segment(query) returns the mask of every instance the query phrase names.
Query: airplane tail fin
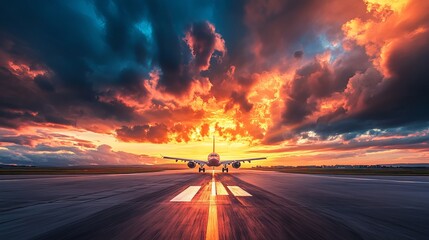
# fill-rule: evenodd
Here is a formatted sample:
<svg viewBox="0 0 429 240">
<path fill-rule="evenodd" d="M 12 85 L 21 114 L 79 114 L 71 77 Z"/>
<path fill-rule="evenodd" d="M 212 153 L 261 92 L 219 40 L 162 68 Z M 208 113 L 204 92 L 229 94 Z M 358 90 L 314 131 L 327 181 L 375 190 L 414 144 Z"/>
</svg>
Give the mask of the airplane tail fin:
<svg viewBox="0 0 429 240">
<path fill-rule="evenodd" d="M 213 136 L 213 154 L 215 151 L 215 136 Z"/>
</svg>

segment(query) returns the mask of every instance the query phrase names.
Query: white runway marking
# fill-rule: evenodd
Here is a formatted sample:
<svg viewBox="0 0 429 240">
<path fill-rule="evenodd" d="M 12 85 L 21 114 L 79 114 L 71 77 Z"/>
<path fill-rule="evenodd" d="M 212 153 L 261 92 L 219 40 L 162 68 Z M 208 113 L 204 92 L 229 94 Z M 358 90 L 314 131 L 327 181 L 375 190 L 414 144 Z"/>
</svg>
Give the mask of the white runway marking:
<svg viewBox="0 0 429 240">
<path fill-rule="evenodd" d="M 190 202 L 192 199 L 194 197 L 201 187 L 202 186 L 190 186 L 175 197 L 169 201 L 174 202 Z"/>
<path fill-rule="evenodd" d="M 225 188 L 221 182 L 216 182 L 216 185 L 217 195 L 229 195 Z"/>
<path fill-rule="evenodd" d="M 235 196 L 253 196 L 241 188 L 237 186 L 228 186 L 228 188 L 232 193 Z"/>
<path fill-rule="evenodd" d="M 211 196 L 216 196 L 216 190 L 215 179 L 214 174 L 214 170 L 213 168 L 212 173 L 211 192 Z"/>
<path fill-rule="evenodd" d="M 211 196 L 216 196 L 216 187 L 214 179 L 213 179 L 211 187 Z"/>
</svg>

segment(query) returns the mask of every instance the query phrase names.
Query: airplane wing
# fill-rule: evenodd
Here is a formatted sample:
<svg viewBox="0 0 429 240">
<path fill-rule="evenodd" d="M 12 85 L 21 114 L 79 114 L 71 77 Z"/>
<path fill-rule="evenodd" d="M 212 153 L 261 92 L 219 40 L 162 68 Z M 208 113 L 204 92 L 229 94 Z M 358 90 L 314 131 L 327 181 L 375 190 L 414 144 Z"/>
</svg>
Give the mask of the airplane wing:
<svg viewBox="0 0 429 240">
<path fill-rule="evenodd" d="M 261 158 L 253 158 L 243 159 L 229 160 L 225 160 L 220 162 L 221 165 L 233 163 L 231 162 L 249 162 L 249 163 L 254 160 L 265 160 L 268 158 L 264 157 L 259 157 Z"/>
<path fill-rule="evenodd" d="M 209 162 L 206 161 L 194 159 L 180 158 L 176 157 L 162 156 L 162 158 L 167 159 L 174 160 L 178 161 L 189 162 L 194 162 L 200 165 L 205 165 Z"/>
</svg>

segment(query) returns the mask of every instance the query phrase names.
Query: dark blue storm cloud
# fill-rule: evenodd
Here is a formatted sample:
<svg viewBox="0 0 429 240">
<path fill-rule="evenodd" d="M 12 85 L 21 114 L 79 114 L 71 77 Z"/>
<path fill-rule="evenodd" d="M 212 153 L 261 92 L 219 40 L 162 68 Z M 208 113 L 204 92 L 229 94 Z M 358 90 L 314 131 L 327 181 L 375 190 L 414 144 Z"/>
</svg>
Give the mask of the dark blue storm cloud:
<svg viewBox="0 0 429 240">
<path fill-rule="evenodd" d="M 265 143 L 275 144 L 306 131 L 314 131 L 324 137 L 346 134 L 349 138 L 371 129 L 421 126 L 422 130 L 429 119 L 428 103 L 429 75 L 427 64 L 429 60 L 428 33 L 424 32 L 394 47 L 387 58 L 385 66 L 392 76 L 384 77 L 373 64 L 373 57 L 367 54 L 365 47 L 349 43 L 350 49 L 332 45 L 336 41 L 344 40 L 343 24 L 354 18 L 369 19 L 365 3 L 360 0 L 347 2 L 336 0 L 273 1 L 241 0 L 234 1 L 196 0 L 173 1 L 165 0 L 125 0 L 28 1 L 20 0 L 0 3 L 0 111 L 0 127 L 15 128 L 29 124 L 51 123 L 61 125 L 79 127 L 83 118 L 97 126 L 98 121 L 115 122 L 110 129 L 120 139 L 128 141 L 147 139 L 146 129 L 155 126 L 163 126 L 162 133 L 171 131 L 174 113 L 165 108 L 180 105 L 172 100 L 171 106 L 159 99 L 150 99 L 147 84 L 153 73 L 157 74 L 156 90 L 179 100 L 189 92 L 195 82 L 207 81 L 212 88 L 200 96 L 205 101 L 212 96 L 224 104 L 221 108 L 226 113 L 237 106 L 240 114 L 250 114 L 257 103 L 249 101 L 248 92 L 258 79 L 253 76 L 274 70 L 293 73 L 291 79 L 281 79 L 283 104 L 280 116 L 260 139 Z M 358 75 L 362 78 L 362 93 L 347 96 L 348 106 L 358 110 L 351 112 L 341 107 L 319 117 L 313 122 L 306 121 L 318 111 L 323 100 L 345 92 L 352 78 Z M 46 74 L 36 76 L 30 81 L 10 71 L 10 64 L 23 64 L 33 71 L 46 71 Z M 127 97 L 139 102 L 151 102 L 156 110 L 146 115 L 134 105 L 127 104 Z M 188 108 L 181 108 L 182 116 L 197 116 L 197 120 L 203 118 L 204 113 L 194 112 Z M 217 38 L 223 38 L 225 50 L 214 49 Z M 331 59 L 323 61 L 315 57 L 329 50 Z M 428 18 L 421 17 L 417 26 L 429 27 Z M 231 83 L 235 88 L 225 89 L 223 82 Z M 188 36 L 199 43 L 192 44 L 184 38 Z M 357 100 L 364 102 L 364 107 L 357 107 Z M 283 128 L 288 128 L 289 133 L 279 132 Z M 147 120 L 154 115 L 157 121 Z M 164 138 L 154 142 L 167 142 Z"/>
</svg>

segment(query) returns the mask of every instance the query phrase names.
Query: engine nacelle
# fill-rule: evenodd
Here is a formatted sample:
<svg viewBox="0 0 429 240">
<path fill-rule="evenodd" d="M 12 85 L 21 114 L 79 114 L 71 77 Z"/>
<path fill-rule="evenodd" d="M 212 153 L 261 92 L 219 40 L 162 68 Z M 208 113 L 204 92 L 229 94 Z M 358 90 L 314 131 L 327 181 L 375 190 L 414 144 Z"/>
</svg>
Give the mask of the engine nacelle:
<svg viewBox="0 0 429 240">
<path fill-rule="evenodd" d="M 188 162 L 187 165 L 189 168 L 195 168 L 196 167 L 196 163 L 194 162 Z"/>
<path fill-rule="evenodd" d="M 241 164 L 240 162 L 233 162 L 232 165 L 232 167 L 237 169 L 238 168 L 242 165 Z"/>
</svg>

